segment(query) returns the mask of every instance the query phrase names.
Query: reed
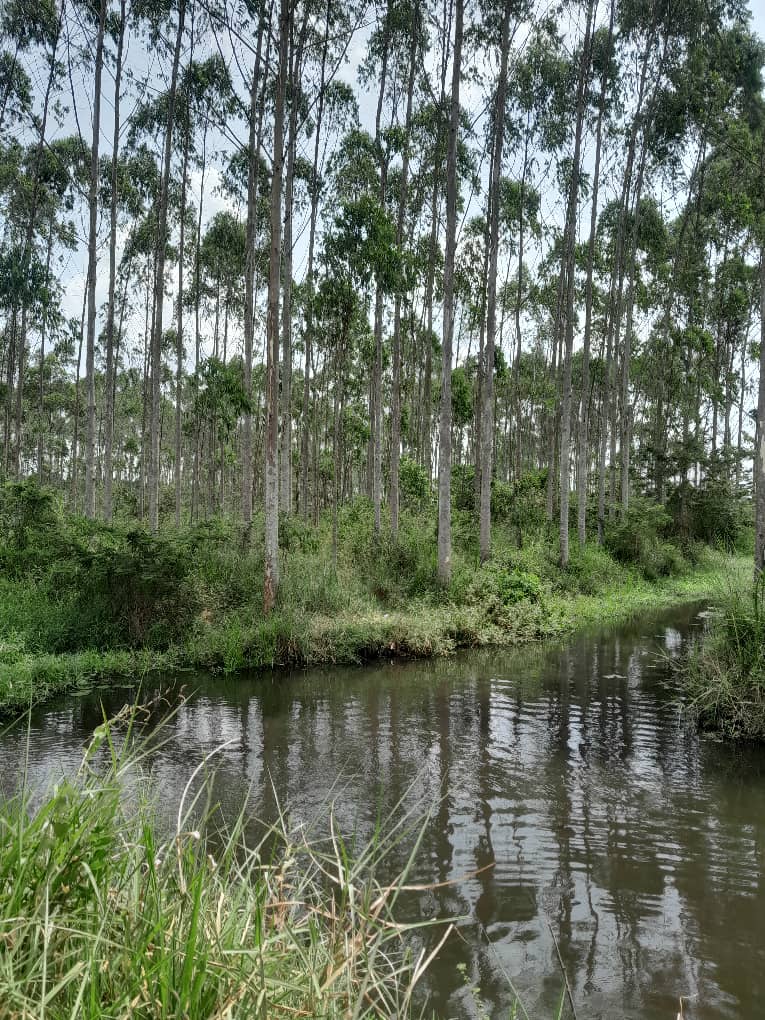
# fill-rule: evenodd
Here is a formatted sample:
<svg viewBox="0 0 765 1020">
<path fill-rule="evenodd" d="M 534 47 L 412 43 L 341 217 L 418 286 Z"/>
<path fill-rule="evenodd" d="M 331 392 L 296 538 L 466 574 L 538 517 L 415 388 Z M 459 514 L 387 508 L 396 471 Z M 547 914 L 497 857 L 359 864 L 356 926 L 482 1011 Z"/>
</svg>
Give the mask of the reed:
<svg viewBox="0 0 765 1020">
<path fill-rule="evenodd" d="M 285 816 L 265 827 L 254 844 L 248 840 L 245 810 L 223 831 L 205 803 L 204 762 L 192 773 L 170 828 L 161 822 L 145 771 L 162 733 L 137 740 L 134 710 L 98 728 L 76 775 L 42 798 L 24 785 L 18 795 L 0 805 L 0 1013 L 9 1020 L 124 1017 L 175 1020 L 299 1017 L 338 1018 L 407 1017 L 413 1013 L 412 992 L 450 928 L 441 925 L 428 953 L 412 927 L 398 922 L 394 910 L 418 844 L 393 882 L 378 881 L 381 862 L 402 837 L 411 817 L 388 821 L 370 844 L 351 853 L 328 808 L 324 838 L 309 828 L 289 826 Z"/>
</svg>

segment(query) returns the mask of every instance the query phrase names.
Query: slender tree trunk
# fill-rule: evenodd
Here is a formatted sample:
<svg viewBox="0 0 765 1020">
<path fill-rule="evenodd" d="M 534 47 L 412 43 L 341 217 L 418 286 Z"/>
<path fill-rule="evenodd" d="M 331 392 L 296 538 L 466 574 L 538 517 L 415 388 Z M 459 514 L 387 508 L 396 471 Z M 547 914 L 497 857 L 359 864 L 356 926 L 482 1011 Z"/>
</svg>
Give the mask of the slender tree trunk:
<svg viewBox="0 0 765 1020">
<path fill-rule="evenodd" d="M 594 291 L 593 283 L 598 211 L 602 146 L 602 129 L 605 112 L 607 84 L 607 63 L 602 73 L 596 132 L 596 141 L 591 204 L 590 235 L 588 244 L 585 307 L 585 320 L 582 365 L 581 408 L 578 439 L 577 470 L 578 524 L 578 540 L 580 547 L 584 548 L 586 541 L 586 524 L 589 460 L 590 372 L 590 360 Z M 606 52 L 610 54 L 612 42 L 615 11 L 615 0 L 611 0 Z"/>
<path fill-rule="evenodd" d="M 244 387 L 247 403 L 243 419 L 242 438 L 242 490 L 241 497 L 243 521 L 248 528 L 252 522 L 253 491 L 252 410 L 252 370 L 255 304 L 255 283 L 259 166 L 263 123 L 264 97 L 260 89 L 261 59 L 265 20 L 262 10 L 259 18 L 255 60 L 250 90 L 248 153 L 248 173 L 245 274 L 244 323 L 244 362 L 243 367 Z"/>
<path fill-rule="evenodd" d="M 290 77 L 290 95 L 284 206 L 282 333 L 282 364 L 281 387 L 282 408 L 279 493 L 281 512 L 291 514 L 293 507 L 292 434 L 292 301 L 294 177 L 297 143 L 297 132 L 298 98 L 301 73 L 303 48 L 307 26 L 307 15 L 303 20 L 297 46 L 292 55 Z"/>
<path fill-rule="evenodd" d="M 577 88 L 576 121 L 572 170 L 568 201 L 564 263 L 562 270 L 565 274 L 565 337 L 563 371 L 563 385 L 561 409 L 559 532 L 561 568 L 567 568 L 569 559 L 569 515 L 572 397 L 572 367 L 574 330 L 575 264 L 576 226 L 581 167 L 581 148 L 586 102 L 586 85 L 589 73 L 591 42 L 596 0 L 589 0 L 587 22 L 581 57 Z"/>
<path fill-rule="evenodd" d="M 310 437 L 311 383 L 312 350 L 313 340 L 314 260 L 320 186 L 319 175 L 320 142 L 325 100 L 326 69 L 329 41 L 332 0 L 327 0 L 326 17 L 326 28 L 323 40 L 316 124 L 314 134 L 314 145 L 310 193 L 311 202 L 306 279 L 307 291 L 305 317 L 305 348 L 300 459 L 300 505 L 304 517 L 308 518 L 309 441 Z M 318 423 L 314 421 L 314 428 L 318 428 Z"/>
<path fill-rule="evenodd" d="M 451 581 L 451 493 L 452 427 L 451 382 L 454 323 L 454 273 L 458 192 L 457 175 L 457 146 L 459 125 L 461 61 L 464 11 L 464 0 L 455 0 L 455 27 L 449 128 L 446 173 L 446 241 L 443 288 L 443 316 L 442 375 L 439 432 L 439 498 L 438 521 L 438 577 L 443 586 Z"/>
<path fill-rule="evenodd" d="M 267 616 L 274 608 L 279 582 L 278 539 L 279 478 L 278 471 L 279 377 L 279 306 L 280 294 L 284 122 L 291 9 L 289 0 L 280 0 L 279 31 L 279 54 L 274 106 L 273 158 L 270 203 L 270 224 L 271 228 L 266 341 L 267 347 L 266 388 L 265 494 L 264 611 Z"/>
<path fill-rule="evenodd" d="M 96 471 L 95 454 L 96 420 L 95 371 L 96 307 L 97 229 L 99 177 L 100 114 L 104 40 L 107 0 L 101 0 L 96 46 L 93 109 L 93 120 L 89 196 L 89 229 L 88 252 L 89 270 L 86 351 L 87 427 L 86 456 L 85 514 L 90 519 L 96 518 Z"/>
<path fill-rule="evenodd" d="M 118 193 L 118 170 L 120 127 L 120 95 L 122 68 L 127 12 L 127 0 L 121 0 L 115 73 L 110 209 L 109 277 L 106 331 L 105 412 L 104 432 L 103 505 L 104 519 L 111 521 L 113 513 L 113 450 L 115 371 L 114 347 L 115 343 L 115 308 Z"/>
<path fill-rule="evenodd" d="M 20 333 L 18 347 L 18 381 L 16 390 L 15 440 L 14 473 L 18 479 L 21 475 L 23 435 L 23 404 L 24 378 L 26 367 L 27 333 L 28 314 L 26 304 L 22 309 Z"/>
<path fill-rule="evenodd" d="M 510 17 L 512 6 L 508 1 L 504 6 L 501 28 L 500 53 L 500 68 L 494 121 L 492 171 L 490 190 L 489 259 L 487 303 L 487 322 L 482 395 L 480 461 L 480 558 L 483 563 L 491 556 L 491 486 L 493 469 L 494 415 L 494 372 L 496 325 L 497 283 L 499 244 L 499 206 L 504 137 L 508 66 Z"/>
<path fill-rule="evenodd" d="M 37 462 L 38 472 L 38 483 L 42 486 L 44 478 L 45 422 L 44 409 L 45 385 L 45 350 L 48 321 L 47 305 L 43 310 L 40 341 L 39 372 L 39 416 Z M 45 277 L 47 286 L 50 282 L 50 272 L 54 239 L 54 232 L 55 220 L 51 215 L 48 237 Z"/>
<path fill-rule="evenodd" d="M 401 294 L 397 293 L 395 298 L 392 360 L 390 476 L 389 499 L 392 536 L 397 537 L 399 525 L 399 476 L 401 445 L 401 349 L 402 345 L 401 312 Z M 418 31 L 418 9 L 416 4 L 411 3 L 412 20 L 408 64 L 409 69 L 404 130 L 405 137 L 402 160 L 396 230 L 396 242 L 399 247 L 403 244 L 406 209 L 409 181 L 410 138 L 415 78 Z"/>
<path fill-rule="evenodd" d="M 175 109 L 180 58 L 185 22 L 186 0 L 179 0 L 178 19 L 168 100 L 162 172 L 158 207 L 155 279 L 155 310 L 151 349 L 151 415 L 150 419 L 151 449 L 149 487 L 149 522 L 152 531 L 157 532 L 159 524 L 159 510 L 161 399 L 161 347 L 162 343 L 166 253 L 168 236 L 168 206 Z"/>
<path fill-rule="evenodd" d="M 382 428 L 383 416 L 382 373 L 383 317 L 384 305 L 382 285 L 378 279 L 376 285 L 374 315 L 374 354 L 372 380 L 371 450 L 372 454 L 372 496 L 374 507 L 374 533 L 379 537 L 381 529 L 382 485 Z M 388 0 L 384 17 L 382 40 L 382 62 L 375 123 L 375 142 L 377 147 L 380 166 L 379 200 L 381 208 L 385 208 L 388 164 L 388 154 L 381 132 L 381 117 L 386 88 L 389 53 L 391 0 Z"/>
</svg>

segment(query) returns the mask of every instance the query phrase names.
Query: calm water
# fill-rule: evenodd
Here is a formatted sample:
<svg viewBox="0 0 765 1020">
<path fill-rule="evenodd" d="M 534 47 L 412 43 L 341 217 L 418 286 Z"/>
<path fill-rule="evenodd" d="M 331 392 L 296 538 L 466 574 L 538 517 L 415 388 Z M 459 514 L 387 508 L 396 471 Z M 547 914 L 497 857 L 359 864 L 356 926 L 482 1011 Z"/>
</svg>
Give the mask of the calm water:
<svg viewBox="0 0 765 1020">
<path fill-rule="evenodd" d="M 751 1018 L 765 1015 L 765 754 L 755 749 L 733 749 L 699 737 L 682 725 L 667 681 L 669 660 L 702 622 L 695 608 L 684 608 L 616 631 L 587 634 L 557 648 L 466 654 L 451 661 L 312 671 L 278 679 L 195 677 L 186 684 L 197 692 L 168 726 L 168 741 L 151 765 L 166 807 L 173 810 L 190 773 L 206 753 L 225 740 L 233 741 L 217 758 L 216 794 L 224 810 L 235 811 L 248 794 L 253 817 L 270 818 L 276 796 L 295 819 L 313 819 L 323 803 L 337 796 L 341 826 L 364 834 L 399 802 L 420 811 L 431 810 L 414 881 L 457 882 L 438 893 L 412 894 L 401 906 L 408 919 L 450 914 L 463 920 L 431 970 L 429 1001 L 441 1019 L 482 1015 L 465 983 L 475 986 L 490 1018 L 508 1017 L 512 980 L 532 1018 L 550 1018 L 561 995 L 562 980 L 553 931 L 569 977 L 579 1018 L 674 1020 L 682 994 L 687 1018 Z M 107 689 L 94 696 L 61 698 L 32 718 L 30 776 L 40 785 L 75 767 L 87 736 L 100 721 L 99 698 L 111 712 L 131 694 Z M 0 739 L 0 785 L 9 789 L 17 782 L 27 735 L 14 730 Z M 495 867 L 466 878 L 489 863 Z"/>
</svg>

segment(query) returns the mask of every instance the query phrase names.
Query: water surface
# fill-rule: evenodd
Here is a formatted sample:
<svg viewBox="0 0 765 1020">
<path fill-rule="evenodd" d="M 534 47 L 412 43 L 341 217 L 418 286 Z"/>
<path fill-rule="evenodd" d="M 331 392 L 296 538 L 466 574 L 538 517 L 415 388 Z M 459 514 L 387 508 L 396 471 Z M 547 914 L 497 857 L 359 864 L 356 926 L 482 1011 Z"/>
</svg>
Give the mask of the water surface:
<svg viewBox="0 0 765 1020">
<path fill-rule="evenodd" d="M 224 812 L 235 813 L 246 795 L 253 818 L 272 818 L 277 800 L 296 819 L 311 820 L 322 804 L 336 797 L 340 826 L 364 836 L 397 805 L 430 812 L 413 881 L 455 883 L 435 892 L 410 894 L 401 905 L 405 917 L 459 916 L 459 929 L 431 968 L 429 1001 L 439 1018 L 507 1017 L 517 989 L 531 1018 L 553 1016 L 563 988 L 561 954 L 579 1018 L 674 1020 L 682 995 L 687 1018 L 750 1018 L 763 1015 L 765 996 L 765 754 L 756 748 L 734 748 L 697 736 L 680 719 L 669 663 L 702 623 L 697 607 L 685 607 L 619 629 L 583 634 L 561 646 L 463 654 L 449 661 L 380 664 L 356 669 L 324 669 L 275 678 L 194 676 L 184 682 L 195 693 L 168 725 L 165 744 L 150 764 L 164 807 L 173 812 L 192 769 L 222 741 L 231 741 L 217 756 L 215 793 Z M 132 694 L 107 688 L 89 696 L 62 698 L 37 711 L 31 720 L 29 776 L 37 786 L 77 766 L 84 742 L 101 719 L 101 702 L 112 713 Z M 0 786 L 10 790 L 19 779 L 27 735 L 18 727 L 0 739 Z"/>
</svg>

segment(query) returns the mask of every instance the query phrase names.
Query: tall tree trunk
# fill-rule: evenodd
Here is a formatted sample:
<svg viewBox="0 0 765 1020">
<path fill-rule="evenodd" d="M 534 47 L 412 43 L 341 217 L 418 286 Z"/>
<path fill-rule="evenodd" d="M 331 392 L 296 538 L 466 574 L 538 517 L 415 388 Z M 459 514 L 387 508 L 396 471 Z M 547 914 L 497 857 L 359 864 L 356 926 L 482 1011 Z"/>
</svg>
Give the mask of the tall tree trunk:
<svg viewBox="0 0 765 1020">
<path fill-rule="evenodd" d="M 151 348 L 151 414 L 150 419 L 151 449 L 149 487 L 149 521 L 151 530 L 157 532 L 159 524 L 160 441 L 161 393 L 161 347 L 162 343 L 166 253 L 168 236 L 168 206 L 175 110 L 179 65 L 185 21 L 186 0 L 179 0 L 178 18 L 168 99 L 163 161 L 158 207 L 155 279 L 155 309 Z"/>
<path fill-rule="evenodd" d="M 105 400 L 103 490 L 103 513 L 106 520 L 111 521 L 113 513 L 113 455 L 115 368 L 114 350 L 115 344 L 115 305 L 118 195 L 118 168 L 120 129 L 120 93 L 127 10 L 127 0 L 121 0 L 115 73 L 110 209 L 109 273 L 106 332 Z"/>
<path fill-rule="evenodd" d="M 565 338 L 563 368 L 563 387 L 561 408 L 559 534 L 561 568 L 567 568 L 569 559 L 569 513 L 572 403 L 572 366 L 574 331 L 575 263 L 576 227 L 581 167 L 581 148 L 586 102 L 586 88 L 591 57 L 591 42 L 595 9 L 595 0 L 590 0 L 577 85 L 576 121 L 572 169 L 568 200 L 564 262 L 562 270 L 565 274 Z"/>
<path fill-rule="evenodd" d="M 489 257 L 487 303 L 486 336 L 482 392 L 480 453 L 480 558 L 483 563 L 491 556 L 491 487 L 493 468 L 494 419 L 494 378 L 499 230 L 500 185 L 503 153 L 508 67 L 510 17 L 512 5 L 505 2 L 501 28 L 500 51 L 500 70 L 497 90 L 494 123 L 492 169 L 490 189 Z"/>
<path fill-rule="evenodd" d="M 446 240 L 443 287 L 442 375 L 439 432 L 439 493 L 438 516 L 438 576 L 442 585 L 447 585 L 451 578 L 451 470 L 452 448 L 451 433 L 452 425 L 451 388 L 452 356 L 454 327 L 454 273 L 458 192 L 457 173 L 457 148 L 460 107 L 460 87 L 464 5 L 464 0 L 455 0 L 455 27 L 449 128 L 446 171 Z"/>
<path fill-rule="evenodd" d="M 252 410 L 252 368 L 255 306 L 255 278 L 259 173 L 264 103 L 264 97 L 260 89 L 262 45 L 264 34 L 265 16 L 262 10 L 259 17 L 255 60 L 250 90 L 248 153 L 248 177 L 245 268 L 244 325 L 244 362 L 243 366 L 244 388 L 247 403 L 244 414 L 242 432 L 242 483 L 241 504 L 244 524 L 249 527 L 252 521 L 253 493 Z"/>
<path fill-rule="evenodd" d="M 399 521 L 399 477 L 401 442 L 401 307 L 402 297 L 398 292 L 395 298 L 392 361 L 390 476 L 389 497 L 391 531 L 394 538 L 398 535 Z M 418 4 L 411 3 L 411 31 L 408 61 L 409 74 L 408 78 L 404 133 L 405 137 L 402 158 L 396 230 L 396 242 L 400 249 L 403 243 L 409 180 L 410 138 L 416 66 L 416 57 L 418 34 Z"/>
<path fill-rule="evenodd" d="M 586 523 L 589 463 L 590 367 L 594 288 L 593 283 L 598 211 L 602 146 L 602 130 L 605 113 L 607 82 L 607 64 L 603 64 L 596 131 L 596 141 L 591 204 L 590 234 L 588 243 L 585 306 L 585 320 L 582 365 L 581 406 L 577 454 L 578 540 L 580 547 L 584 548 L 586 541 Z M 615 0 L 611 0 L 606 51 L 610 55 L 612 42 L 615 11 Z"/>
<path fill-rule="evenodd" d="M 309 426 L 311 403 L 311 373 L 312 361 L 314 284 L 313 273 L 320 184 L 319 173 L 320 142 L 325 100 L 326 69 L 329 41 L 332 0 L 327 0 L 325 31 L 322 46 L 321 64 L 311 179 L 310 196 L 311 201 L 306 279 L 307 288 L 304 335 L 305 348 L 303 394 L 301 422 L 302 426 L 300 454 L 300 506 L 304 517 L 308 517 L 309 442 L 310 436 Z M 318 429 L 318 423 L 314 421 L 314 429 Z"/>
<path fill-rule="evenodd" d="M 382 481 L 382 430 L 383 416 L 382 412 L 383 320 L 384 303 L 382 286 L 379 279 L 376 284 L 374 315 L 374 353 L 372 379 L 371 451 L 372 455 L 372 496 L 374 508 L 374 533 L 379 536 L 381 529 Z M 375 139 L 380 167 L 379 199 L 381 208 L 385 209 L 388 165 L 388 153 L 381 133 L 381 117 L 387 81 L 390 35 L 391 0 L 388 0 L 384 17 L 382 40 L 382 62 L 375 125 Z"/>
<path fill-rule="evenodd" d="M 45 371 L 45 349 L 48 319 L 47 304 L 43 310 L 40 341 L 39 372 L 39 416 L 37 462 L 38 474 L 38 483 L 42 486 L 44 478 L 44 455 L 45 445 L 44 441 L 45 429 L 44 423 Z M 46 286 L 50 286 L 50 272 L 53 248 L 55 220 L 51 215 L 48 238 L 45 276 Z"/>
<path fill-rule="evenodd" d="M 108 0 L 101 0 L 96 44 L 90 177 L 88 203 L 89 211 L 88 260 L 89 266 L 86 350 L 87 429 L 86 440 L 86 464 L 85 513 L 88 518 L 96 518 L 96 474 L 95 451 L 96 425 L 95 366 L 97 234 L 101 89 L 106 12 Z"/>
<path fill-rule="evenodd" d="M 281 387 L 282 409 L 279 494 L 281 511 L 288 515 L 293 508 L 292 433 L 292 300 L 294 176 L 297 145 L 298 117 L 298 105 L 302 70 L 303 50 L 308 23 L 307 9 L 303 19 L 297 45 L 292 52 L 290 75 L 290 95 L 284 206 L 282 337 L 282 364 Z"/>
<path fill-rule="evenodd" d="M 270 248 L 266 339 L 267 349 L 266 387 L 265 495 L 264 611 L 267 616 L 274 608 L 278 589 L 279 575 L 278 549 L 279 505 L 278 445 L 279 431 L 279 315 L 281 259 L 282 193 L 283 178 L 284 118 L 288 64 L 288 53 L 291 13 L 290 0 L 280 0 L 279 29 L 279 54 L 274 106 L 273 156 L 270 201 Z"/>
</svg>

